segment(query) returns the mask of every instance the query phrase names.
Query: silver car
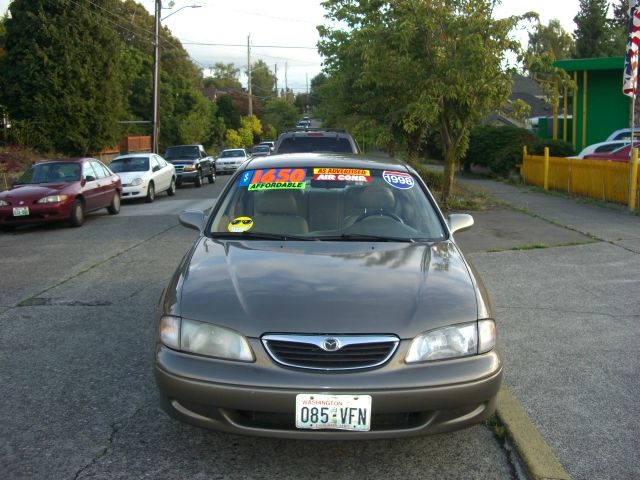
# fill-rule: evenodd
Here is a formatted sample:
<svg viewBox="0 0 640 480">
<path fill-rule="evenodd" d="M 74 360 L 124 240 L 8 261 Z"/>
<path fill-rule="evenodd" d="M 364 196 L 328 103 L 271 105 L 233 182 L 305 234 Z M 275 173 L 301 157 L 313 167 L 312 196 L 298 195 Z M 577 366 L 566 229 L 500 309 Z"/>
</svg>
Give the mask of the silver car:
<svg viewBox="0 0 640 480">
<path fill-rule="evenodd" d="M 217 173 L 229 173 L 233 172 L 245 162 L 250 156 L 245 149 L 240 148 L 236 149 L 224 149 L 215 161 L 215 168 Z"/>
<path fill-rule="evenodd" d="M 164 291 L 158 308 L 155 359 L 155 374 L 163 408 L 173 417 L 194 425 L 238 434 L 307 439 L 367 439 L 432 434 L 472 426 L 492 414 L 504 371 L 496 346 L 496 326 L 482 281 L 454 242 L 453 233 L 471 227 L 474 219 L 464 214 L 451 215 L 445 220 L 422 179 L 410 167 L 398 161 L 323 154 L 296 154 L 264 157 L 246 162 L 228 183 L 208 218 L 201 212 L 182 212 L 180 222 L 200 233 Z"/>
</svg>

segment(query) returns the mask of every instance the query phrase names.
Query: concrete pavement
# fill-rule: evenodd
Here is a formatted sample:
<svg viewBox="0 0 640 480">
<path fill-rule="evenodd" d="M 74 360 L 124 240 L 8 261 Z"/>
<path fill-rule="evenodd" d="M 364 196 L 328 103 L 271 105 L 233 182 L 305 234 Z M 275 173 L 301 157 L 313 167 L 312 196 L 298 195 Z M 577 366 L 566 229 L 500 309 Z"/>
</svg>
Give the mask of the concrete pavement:
<svg viewBox="0 0 640 480">
<path fill-rule="evenodd" d="M 609 208 L 529 188 L 478 179 L 460 179 L 464 184 L 484 190 L 508 206 L 490 211 L 472 213 L 477 222 L 474 228 L 457 236 L 458 242 L 482 275 L 492 297 L 499 330 L 499 343 L 506 366 L 506 385 L 541 436 L 571 477 L 578 479 L 608 478 L 623 479 L 640 478 L 640 413 L 638 373 L 640 369 L 640 301 L 637 294 L 640 266 L 640 218 L 614 206 Z M 532 455 L 529 470 L 534 478 L 563 478 L 562 471 L 544 469 L 544 462 L 554 459 Z M 527 441 L 517 446 L 524 458 L 528 456 Z M 516 421 L 502 417 L 508 427 L 519 428 Z"/>
</svg>

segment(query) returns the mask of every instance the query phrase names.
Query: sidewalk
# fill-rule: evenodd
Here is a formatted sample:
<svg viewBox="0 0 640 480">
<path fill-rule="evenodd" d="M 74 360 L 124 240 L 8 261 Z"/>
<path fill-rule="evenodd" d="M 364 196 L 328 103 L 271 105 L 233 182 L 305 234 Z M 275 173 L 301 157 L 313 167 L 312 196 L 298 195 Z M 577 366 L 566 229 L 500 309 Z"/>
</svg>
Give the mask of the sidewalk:
<svg viewBox="0 0 640 480">
<path fill-rule="evenodd" d="M 508 430 L 512 427 L 522 434 L 517 450 L 524 456 L 529 455 L 533 466 L 545 467 L 546 456 L 536 458 L 535 430 L 540 434 L 568 473 L 575 479 L 631 479 L 640 477 L 640 383 L 637 376 L 640 371 L 640 297 L 637 292 L 640 281 L 640 218 L 617 207 L 608 208 L 548 193 L 487 180 L 462 178 L 459 182 L 485 191 L 508 206 L 485 212 L 471 212 L 477 222 L 473 229 L 455 236 L 467 256 L 481 273 L 492 298 L 499 334 L 499 346 L 506 365 L 506 386 L 514 397 L 503 396 L 501 403 L 523 408 L 536 429 L 528 431 L 512 419 L 501 416 Z M 560 476 L 562 472 L 554 475 L 533 469 L 533 478 Z"/>
</svg>

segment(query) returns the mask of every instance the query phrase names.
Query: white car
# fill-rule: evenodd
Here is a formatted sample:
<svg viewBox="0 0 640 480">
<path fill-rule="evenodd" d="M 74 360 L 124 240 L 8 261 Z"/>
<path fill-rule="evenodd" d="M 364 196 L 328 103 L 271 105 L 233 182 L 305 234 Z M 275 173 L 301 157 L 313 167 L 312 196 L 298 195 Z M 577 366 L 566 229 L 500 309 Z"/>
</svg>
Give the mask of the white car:
<svg viewBox="0 0 640 480">
<path fill-rule="evenodd" d="M 588 155 L 598 153 L 608 153 L 625 146 L 629 144 L 629 140 L 617 140 L 611 141 L 600 142 L 586 147 L 577 155 L 568 158 L 579 159 L 583 159 L 585 155 Z"/>
<path fill-rule="evenodd" d="M 606 141 L 625 140 L 629 143 L 631 136 L 631 128 L 622 128 L 624 129 L 619 129 L 610 134 Z M 637 140 L 640 136 L 640 126 L 634 128 L 634 136 Z"/>
<path fill-rule="evenodd" d="M 250 156 L 245 149 L 239 148 L 241 149 L 224 149 L 215 161 L 215 169 L 217 173 L 230 173 L 235 171 L 241 165 L 250 158 Z"/>
<path fill-rule="evenodd" d="M 118 156 L 111 161 L 109 168 L 121 178 L 123 189 L 122 200 L 130 199 L 143 198 L 149 203 L 154 201 L 157 193 L 166 192 L 170 197 L 176 194 L 176 176 L 175 167 L 159 155 L 152 153 L 132 153 Z"/>
</svg>

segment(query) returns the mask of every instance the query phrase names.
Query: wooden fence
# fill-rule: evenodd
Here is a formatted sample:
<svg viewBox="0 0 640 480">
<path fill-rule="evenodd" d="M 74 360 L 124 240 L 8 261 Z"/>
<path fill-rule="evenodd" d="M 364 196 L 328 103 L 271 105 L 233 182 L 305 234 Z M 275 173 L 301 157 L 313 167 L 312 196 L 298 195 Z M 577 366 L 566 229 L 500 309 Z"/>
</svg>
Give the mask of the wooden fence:
<svg viewBox="0 0 640 480">
<path fill-rule="evenodd" d="M 628 205 L 631 210 L 635 209 L 638 204 L 638 181 L 637 170 L 631 171 L 629 162 L 617 162 L 609 160 L 597 160 L 575 159 L 560 157 L 550 157 L 546 148 L 544 156 L 529 155 L 525 146 L 523 152 L 523 161 L 520 167 L 520 174 L 526 184 L 542 186 L 545 190 L 550 189 L 584 196 L 604 201 Z M 634 187 L 630 195 L 630 174 L 634 180 Z"/>
</svg>

